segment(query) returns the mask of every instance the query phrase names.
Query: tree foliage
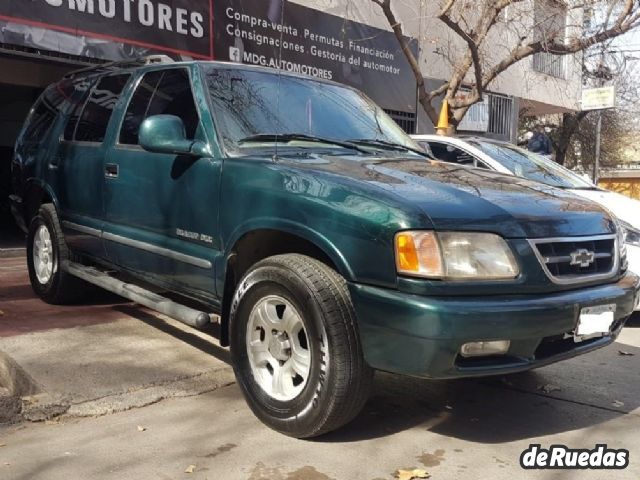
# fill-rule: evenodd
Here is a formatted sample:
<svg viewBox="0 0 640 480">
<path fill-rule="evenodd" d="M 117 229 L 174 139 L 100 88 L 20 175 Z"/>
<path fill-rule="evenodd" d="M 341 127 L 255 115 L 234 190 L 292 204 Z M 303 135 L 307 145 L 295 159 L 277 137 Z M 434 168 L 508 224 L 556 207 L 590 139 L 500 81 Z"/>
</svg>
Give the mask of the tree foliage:
<svg viewBox="0 0 640 480">
<path fill-rule="evenodd" d="M 432 0 L 438 7 L 436 18 L 460 39 L 456 48 L 448 49 L 446 56 L 451 68 L 451 76 L 437 88 L 428 90 L 419 62 L 410 47 L 410 40 L 406 37 L 403 24 L 394 11 L 394 2 L 400 0 L 370 0 L 382 10 L 399 43 L 416 79 L 419 103 L 433 123 L 437 123 L 436 101 L 446 99 L 450 107 L 450 121 L 455 126 L 459 124 L 471 105 L 482 100 L 485 93 L 497 77 L 512 66 L 538 53 L 544 52 L 558 56 L 572 55 L 622 35 L 640 25 L 640 0 L 584 0 L 580 1 L 540 0 L 560 5 L 568 11 L 593 12 L 605 12 L 601 15 L 593 15 L 588 29 L 579 28 L 580 35 L 566 35 L 565 24 L 557 22 L 553 15 L 539 16 L 530 6 L 538 1 L 512 0 Z M 510 17 L 506 22 L 502 22 L 506 8 L 510 8 Z M 503 28 L 510 29 L 510 35 L 499 35 Z M 503 39 L 499 49 L 496 44 L 496 37 Z"/>
</svg>

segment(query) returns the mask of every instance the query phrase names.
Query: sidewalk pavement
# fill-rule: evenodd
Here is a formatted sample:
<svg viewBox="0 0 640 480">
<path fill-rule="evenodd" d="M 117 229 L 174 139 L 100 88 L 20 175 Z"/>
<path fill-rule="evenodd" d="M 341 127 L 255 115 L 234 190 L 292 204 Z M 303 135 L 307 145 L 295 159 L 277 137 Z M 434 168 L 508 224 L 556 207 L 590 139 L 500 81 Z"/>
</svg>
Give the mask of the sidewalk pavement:
<svg viewBox="0 0 640 480">
<path fill-rule="evenodd" d="M 43 420 L 62 414 L 81 416 L 98 415 L 153 403 L 167 397 L 193 395 L 212 390 L 234 381 L 228 362 L 228 352 L 217 345 L 217 341 L 209 334 L 197 331 L 105 292 L 94 290 L 81 305 L 51 306 L 35 297 L 28 282 L 24 258 L 0 259 L 0 351 L 11 358 L 32 386 L 24 400 L 24 417 L 33 420 Z"/>
</svg>

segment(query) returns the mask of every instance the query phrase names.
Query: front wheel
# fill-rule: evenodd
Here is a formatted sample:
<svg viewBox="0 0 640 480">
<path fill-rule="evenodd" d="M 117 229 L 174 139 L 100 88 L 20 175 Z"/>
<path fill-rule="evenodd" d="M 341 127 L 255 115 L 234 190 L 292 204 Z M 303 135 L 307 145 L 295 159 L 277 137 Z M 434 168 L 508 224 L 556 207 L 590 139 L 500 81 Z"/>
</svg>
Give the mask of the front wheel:
<svg viewBox="0 0 640 480">
<path fill-rule="evenodd" d="M 273 429 L 297 438 L 306 438 L 320 435 L 340 427 L 355 417 L 367 400 L 372 379 L 372 370 L 364 361 L 356 324 L 355 314 L 345 280 L 335 271 L 317 260 L 299 254 L 288 254 L 268 258 L 255 265 L 239 283 L 231 308 L 231 352 L 237 380 L 249 405 L 258 418 Z"/>
</svg>

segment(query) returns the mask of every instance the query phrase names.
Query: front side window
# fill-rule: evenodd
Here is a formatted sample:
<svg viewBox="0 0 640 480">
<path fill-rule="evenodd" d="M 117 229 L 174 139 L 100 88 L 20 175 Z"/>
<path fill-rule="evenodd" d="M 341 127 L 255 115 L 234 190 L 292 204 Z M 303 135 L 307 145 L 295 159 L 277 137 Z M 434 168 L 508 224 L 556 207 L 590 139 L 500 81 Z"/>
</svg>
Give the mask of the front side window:
<svg viewBox="0 0 640 480">
<path fill-rule="evenodd" d="M 146 117 L 163 114 L 179 116 L 185 125 L 186 137 L 194 140 L 199 123 L 199 118 L 192 91 L 188 72 L 184 69 L 170 69 L 147 73 L 141 80 L 127 108 L 120 133 L 119 143 L 125 145 L 137 145 L 140 126 Z"/>
<path fill-rule="evenodd" d="M 109 121 L 113 111 L 126 84 L 130 76 L 129 74 L 106 76 L 100 80 L 92 92 L 84 107 L 83 111 L 77 126 L 74 139 L 77 141 L 94 142 L 100 143 L 104 141 Z"/>
<path fill-rule="evenodd" d="M 343 142 L 356 142 L 360 145 L 373 142 L 382 147 L 399 144 L 410 149 L 420 151 L 419 147 L 385 112 L 362 93 L 353 89 L 312 79 L 261 71 L 222 68 L 204 64 L 203 69 L 213 111 L 214 120 L 226 150 L 231 153 L 241 154 L 244 148 L 255 148 L 259 142 L 251 139 L 290 135 L 304 136 Z"/>
</svg>

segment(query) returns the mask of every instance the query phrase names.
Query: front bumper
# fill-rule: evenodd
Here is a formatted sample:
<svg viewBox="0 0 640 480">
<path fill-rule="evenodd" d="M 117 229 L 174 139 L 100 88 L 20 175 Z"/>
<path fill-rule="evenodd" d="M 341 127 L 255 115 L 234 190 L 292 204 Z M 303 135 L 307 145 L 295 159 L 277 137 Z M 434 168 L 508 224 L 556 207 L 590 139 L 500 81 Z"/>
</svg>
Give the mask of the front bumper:
<svg viewBox="0 0 640 480">
<path fill-rule="evenodd" d="M 469 297 L 428 297 L 354 283 L 348 284 L 356 311 L 365 358 L 374 369 L 428 378 L 450 378 L 501 374 L 527 370 L 585 353 L 613 342 L 637 303 L 640 279 L 631 273 L 616 283 L 553 294 Z M 610 335 L 577 342 L 562 337 L 575 329 L 581 307 L 616 304 L 615 321 Z M 459 356 L 461 346 L 467 342 L 497 340 L 511 340 L 510 348 L 506 355 L 486 357 L 466 358 Z"/>
<path fill-rule="evenodd" d="M 628 269 L 633 273 L 640 276 L 640 246 L 638 246 L 627 244 L 627 253 Z M 640 305 L 636 306 L 636 311 L 640 311 Z"/>
</svg>

